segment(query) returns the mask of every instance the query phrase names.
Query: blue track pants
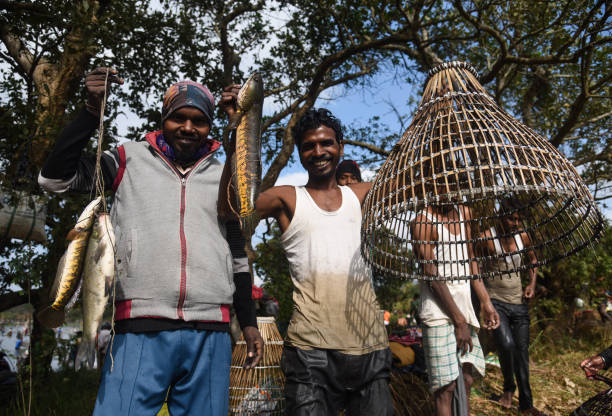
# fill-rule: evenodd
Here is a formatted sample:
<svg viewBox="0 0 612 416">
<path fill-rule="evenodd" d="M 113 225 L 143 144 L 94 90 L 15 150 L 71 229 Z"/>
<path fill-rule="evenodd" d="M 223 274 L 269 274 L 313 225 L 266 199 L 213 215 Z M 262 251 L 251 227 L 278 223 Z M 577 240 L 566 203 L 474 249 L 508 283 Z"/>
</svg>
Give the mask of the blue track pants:
<svg viewBox="0 0 612 416">
<path fill-rule="evenodd" d="M 117 334 L 114 339 L 112 350 L 114 365 L 112 373 L 111 368 L 110 346 L 105 357 L 101 381 L 95 405 L 94 416 L 139 415 L 156 415 L 163 404 L 169 387 L 168 406 L 171 416 L 190 415 L 215 416 L 226 416 L 228 412 L 229 372 L 231 360 L 231 346 L 229 334 L 222 332 L 184 329 L 169 331 Z"/>
</svg>

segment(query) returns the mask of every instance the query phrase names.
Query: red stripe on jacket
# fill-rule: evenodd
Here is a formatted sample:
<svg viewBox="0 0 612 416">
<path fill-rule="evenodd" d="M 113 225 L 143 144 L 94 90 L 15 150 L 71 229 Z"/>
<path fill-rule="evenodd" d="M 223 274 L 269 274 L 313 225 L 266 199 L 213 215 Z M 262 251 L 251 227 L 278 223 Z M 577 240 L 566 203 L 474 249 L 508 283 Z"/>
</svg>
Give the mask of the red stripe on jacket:
<svg viewBox="0 0 612 416">
<path fill-rule="evenodd" d="M 126 165 L 126 159 L 125 150 L 123 146 L 119 146 L 117 149 L 119 156 L 119 167 L 114 182 L 113 180 L 112 190 L 115 192 L 118 188 L 123 177 L 125 171 Z"/>
</svg>

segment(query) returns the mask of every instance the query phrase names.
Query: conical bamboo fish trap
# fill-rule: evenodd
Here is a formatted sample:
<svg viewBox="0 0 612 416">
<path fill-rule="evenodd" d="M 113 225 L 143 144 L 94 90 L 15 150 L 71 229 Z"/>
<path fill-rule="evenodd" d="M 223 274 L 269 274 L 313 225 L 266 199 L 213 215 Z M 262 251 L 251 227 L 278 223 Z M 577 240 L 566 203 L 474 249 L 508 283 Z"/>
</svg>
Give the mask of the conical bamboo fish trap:
<svg viewBox="0 0 612 416">
<path fill-rule="evenodd" d="M 247 356 L 247 346 L 243 337 L 237 342 L 232 355 L 232 363 L 230 371 L 230 414 L 235 416 L 258 415 L 272 416 L 277 415 L 284 415 L 285 409 L 283 394 L 284 382 L 284 376 L 280 368 L 280 363 L 283 346 L 283 341 L 278 331 L 273 317 L 258 317 L 257 321 L 260 333 L 264 341 L 264 354 L 258 365 L 253 369 L 245 370 L 242 366 Z"/>
<path fill-rule="evenodd" d="M 420 105 L 412 122 L 378 173 L 365 203 L 362 225 L 362 253 L 377 273 L 387 276 L 428 280 L 449 280 L 496 276 L 520 271 L 566 257 L 593 242 L 602 231 L 603 220 L 587 188 L 570 162 L 543 138 L 502 110 L 477 80 L 477 73 L 468 63 L 449 62 L 430 70 Z M 519 213 L 520 235 L 528 235 L 530 247 L 498 253 L 478 249 L 494 238 L 484 232 L 495 226 L 497 238 L 512 239 L 517 231 L 503 231 L 502 220 Z M 492 270 L 485 265 L 506 260 L 507 266 L 502 270 Z M 437 229 L 437 242 L 423 231 Z M 423 256 L 423 249 L 428 247 L 435 255 Z M 476 262 L 484 267 L 469 267 Z"/>
</svg>

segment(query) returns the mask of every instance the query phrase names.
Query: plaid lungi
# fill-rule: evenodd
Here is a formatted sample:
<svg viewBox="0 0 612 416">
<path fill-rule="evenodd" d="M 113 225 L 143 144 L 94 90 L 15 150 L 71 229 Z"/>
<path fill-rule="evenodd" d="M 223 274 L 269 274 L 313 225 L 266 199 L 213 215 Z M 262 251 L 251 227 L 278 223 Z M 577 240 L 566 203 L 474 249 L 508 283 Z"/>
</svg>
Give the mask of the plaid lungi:
<svg viewBox="0 0 612 416">
<path fill-rule="evenodd" d="M 458 355 L 457 346 L 453 324 L 447 324 L 433 327 L 423 326 L 423 346 L 425 354 L 430 390 L 434 391 L 456 380 L 459 374 L 458 362 L 472 364 L 481 377 L 485 375 L 485 363 L 483 354 L 475 328 L 470 325 L 471 337 L 473 345 L 473 350 L 467 352 L 464 356 Z M 472 375 L 476 377 L 477 373 Z"/>
</svg>

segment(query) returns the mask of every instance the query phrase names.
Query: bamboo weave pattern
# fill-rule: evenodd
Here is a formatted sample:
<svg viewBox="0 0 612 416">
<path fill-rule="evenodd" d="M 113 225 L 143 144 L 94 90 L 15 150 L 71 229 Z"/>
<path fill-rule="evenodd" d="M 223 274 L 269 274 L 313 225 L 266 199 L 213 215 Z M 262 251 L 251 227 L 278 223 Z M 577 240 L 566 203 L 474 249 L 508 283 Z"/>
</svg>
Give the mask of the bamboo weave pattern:
<svg viewBox="0 0 612 416">
<path fill-rule="evenodd" d="M 264 341 L 264 354 L 258 365 L 253 369 L 245 370 L 242 366 L 247 356 L 247 346 L 243 337 L 237 342 L 232 355 L 232 362 L 230 370 L 230 415 L 238 416 L 257 415 L 275 416 L 274 415 L 285 415 L 284 397 L 283 399 L 284 377 L 280 367 L 283 345 L 283 341 L 278 331 L 273 317 L 257 317 L 258 328 Z"/>
<path fill-rule="evenodd" d="M 476 71 L 467 63 L 454 61 L 440 65 L 429 72 L 422 99 L 412 122 L 378 173 L 364 204 L 362 227 L 362 253 L 377 273 L 390 277 L 429 280 L 448 280 L 500 276 L 518 272 L 566 257 L 591 244 L 602 232 L 603 220 L 588 189 L 571 163 L 541 136 L 503 111 L 478 81 Z M 511 241 L 517 234 L 528 243 L 513 250 L 503 247 L 501 252 L 486 251 L 486 244 L 496 239 L 486 232 L 495 227 L 497 240 Z M 521 225 L 511 230 L 503 227 L 503 219 L 516 215 Z M 501 262 L 507 263 L 504 267 L 486 267 Z"/>
</svg>

